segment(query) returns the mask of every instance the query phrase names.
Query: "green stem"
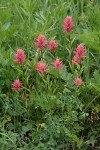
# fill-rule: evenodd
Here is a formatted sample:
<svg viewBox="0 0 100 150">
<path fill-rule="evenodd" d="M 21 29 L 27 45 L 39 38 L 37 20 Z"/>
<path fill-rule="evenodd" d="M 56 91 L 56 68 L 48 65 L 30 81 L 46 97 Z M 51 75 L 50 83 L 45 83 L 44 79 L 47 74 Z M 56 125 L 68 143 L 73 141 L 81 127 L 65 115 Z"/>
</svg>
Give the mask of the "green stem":
<svg viewBox="0 0 100 150">
<path fill-rule="evenodd" d="M 86 112 L 87 109 L 87 107 L 88 109 L 91 105 L 96 99 L 100 94 L 99 94 L 93 98 L 88 104 L 85 109 Z"/>
</svg>

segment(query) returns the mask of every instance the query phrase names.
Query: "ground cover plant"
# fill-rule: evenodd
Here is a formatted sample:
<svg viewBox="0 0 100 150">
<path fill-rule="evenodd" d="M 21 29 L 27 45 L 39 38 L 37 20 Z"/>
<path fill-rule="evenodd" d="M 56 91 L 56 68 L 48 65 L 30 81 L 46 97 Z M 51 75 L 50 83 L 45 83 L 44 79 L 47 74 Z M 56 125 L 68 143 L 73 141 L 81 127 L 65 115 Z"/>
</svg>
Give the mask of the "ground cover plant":
<svg viewBox="0 0 100 150">
<path fill-rule="evenodd" d="M 100 115 L 99 117 L 100 109 L 100 29 L 100 1 L 98 0 L 55 0 L 9 0 L 1 0 L 0 3 L 0 78 L 0 150 L 68 150 L 100 150 Z"/>
</svg>

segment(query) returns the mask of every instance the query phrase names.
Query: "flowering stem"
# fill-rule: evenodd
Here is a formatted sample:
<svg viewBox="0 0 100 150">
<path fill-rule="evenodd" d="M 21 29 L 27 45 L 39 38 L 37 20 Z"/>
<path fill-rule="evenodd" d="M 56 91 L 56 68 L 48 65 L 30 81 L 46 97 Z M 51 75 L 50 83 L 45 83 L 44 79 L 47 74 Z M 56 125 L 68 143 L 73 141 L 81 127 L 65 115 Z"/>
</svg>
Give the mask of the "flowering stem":
<svg viewBox="0 0 100 150">
<path fill-rule="evenodd" d="M 26 104 L 25 102 L 26 106 L 26 109 L 28 107 L 27 102 L 26 100 Z"/>
<path fill-rule="evenodd" d="M 68 36 L 69 42 L 69 46 L 70 52 L 69 57 L 71 60 L 72 55 L 72 51 L 71 44 L 71 38 L 69 33 Z"/>
<path fill-rule="evenodd" d="M 100 97 L 100 94 L 99 94 L 95 96 L 88 104 L 85 109 L 85 112 L 87 110 L 96 99 L 99 95 Z"/>
<path fill-rule="evenodd" d="M 43 60 L 43 50 L 41 50 L 40 53 L 40 58 L 42 62 Z"/>
</svg>

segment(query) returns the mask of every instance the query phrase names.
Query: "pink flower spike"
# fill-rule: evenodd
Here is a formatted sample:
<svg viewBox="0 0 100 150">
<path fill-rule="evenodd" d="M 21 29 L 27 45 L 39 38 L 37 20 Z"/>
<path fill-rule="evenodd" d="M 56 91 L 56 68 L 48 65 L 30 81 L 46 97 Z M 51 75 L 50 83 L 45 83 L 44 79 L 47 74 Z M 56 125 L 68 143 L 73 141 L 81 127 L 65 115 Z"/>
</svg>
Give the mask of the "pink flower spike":
<svg viewBox="0 0 100 150">
<path fill-rule="evenodd" d="M 74 81 L 75 85 L 77 86 L 81 86 L 83 83 L 81 78 L 76 78 Z"/>
<path fill-rule="evenodd" d="M 52 51 L 54 51 L 58 46 L 55 40 L 51 40 L 49 43 L 48 48 Z"/>
<path fill-rule="evenodd" d="M 37 42 L 35 44 L 39 49 L 43 49 L 44 47 L 47 43 L 46 39 L 44 35 L 40 34 L 37 39 Z"/>
<path fill-rule="evenodd" d="M 17 91 L 22 90 L 22 82 L 18 79 L 19 80 L 15 80 L 12 85 L 13 85 L 12 91 L 13 90 Z"/>
<path fill-rule="evenodd" d="M 56 59 L 53 63 L 53 64 L 55 68 L 55 69 L 59 71 L 62 67 L 62 61 L 61 61 L 58 59 Z"/>
<path fill-rule="evenodd" d="M 80 58 L 79 58 L 76 56 L 75 55 L 72 61 L 72 64 L 81 64 L 81 62 Z"/>
<path fill-rule="evenodd" d="M 72 17 L 71 16 L 67 16 L 64 20 L 64 26 L 63 27 L 65 32 L 69 32 L 68 33 L 72 31 L 74 24 L 72 20 Z"/>
<path fill-rule="evenodd" d="M 21 63 L 25 62 L 26 56 L 23 50 L 22 49 L 18 49 L 15 55 L 16 59 L 13 61 L 18 64 L 23 64 Z"/>
<path fill-rule="evenodd" d="M 81 44 L 77 46 L 75 53 L 78 58 L 84 58 L 86 53 L 85 48 L 83 44 Z"/>
<path fill-rule="evenodd" d="M 36 65 L 36 70 L 40 72 L 41 73 L 45 73 L 46 72 L 48 68 L 46 64 L 42 62 L 38 62 Z"/>
</svg>

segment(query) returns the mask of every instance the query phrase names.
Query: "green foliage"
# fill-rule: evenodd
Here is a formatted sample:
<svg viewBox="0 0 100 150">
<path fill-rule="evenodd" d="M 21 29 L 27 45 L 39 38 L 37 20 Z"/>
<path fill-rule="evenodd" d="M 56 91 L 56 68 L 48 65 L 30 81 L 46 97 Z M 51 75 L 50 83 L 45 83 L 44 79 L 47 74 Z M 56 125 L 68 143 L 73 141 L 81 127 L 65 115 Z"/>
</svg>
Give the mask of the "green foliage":
<svg viewBox="0 0 100 150">
<path fill-rule="evenodd" d="M 57 0 L 6 0 L 1 0 L 0 7 L 0 84 L 0 150 L 41 150 L 82 150 L 99 150 L 99 140 L 100 138 L 98 133 L 100 129 L 99 117 L 100 109 L 100 33 L 99 29 L 100 27 L 100 4 L 99 0 Z M 47 40 L 55 39 L 57 41 L 58 47 L 54 52 L 51 52 L 47 49 L 41 53 L 35 46 L 36 39 L 39 34 L 44 34 Z M 86 47 L 86 57 L 81 65 L 72 65 L 72 59 L 76 48 L 79 43 L 84 43 Z M 68 35 L 63 32 L 63 20 L 67 15 L 72 16 L 75 25 L 72 34 Z M 22 64 L 14 64 L 15 52 L 18 49 L 24 49 L 26 56 L 26 61 Z M 36 71 L 36 63 L 42 59 L 49 67 L 46 74 L 41 74 Z M 12 91 L 12 84 L 15 79 L 20 79 L 23 84 L 23 91 Z M 57 57 L 63 62 L 63 66 L 59 71 L 54 68 L 52 63 Z M 83 85 L 78 88 L 74 83 L 74 79 L 78 77 L 82 77 Z"/>
<path fill-rule="evenodd" d="M 100 71 L 98 70 L 99 71 L 95 70 L 94 75 L 93 74 L 94 78 L 92 78 L 92 85 L 96 90 L 100 92 L 100 79 L 99 81 L 100 77 Z"/>
</svg>

